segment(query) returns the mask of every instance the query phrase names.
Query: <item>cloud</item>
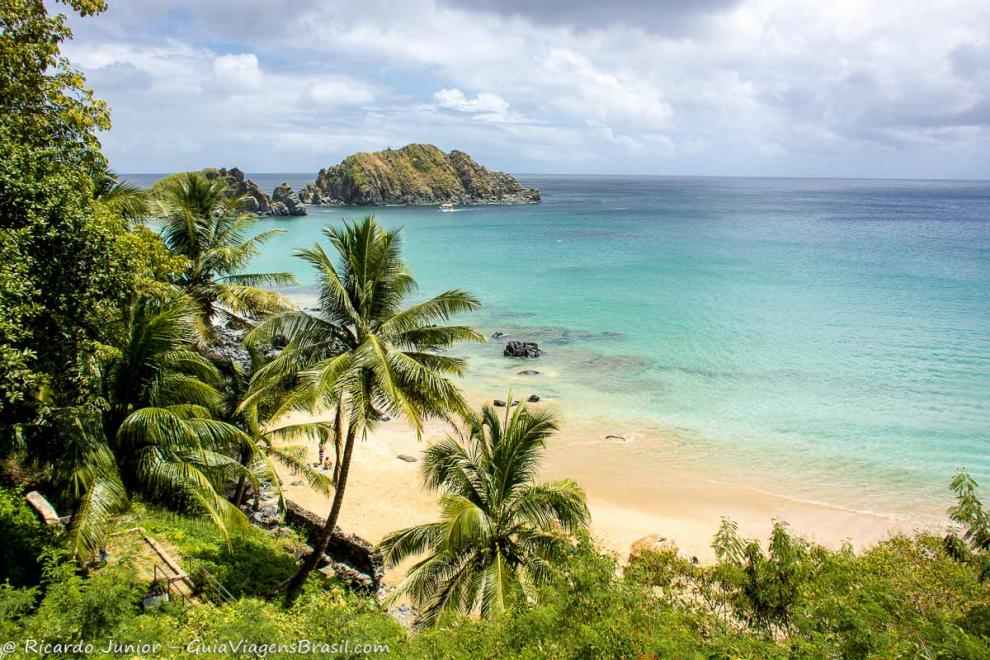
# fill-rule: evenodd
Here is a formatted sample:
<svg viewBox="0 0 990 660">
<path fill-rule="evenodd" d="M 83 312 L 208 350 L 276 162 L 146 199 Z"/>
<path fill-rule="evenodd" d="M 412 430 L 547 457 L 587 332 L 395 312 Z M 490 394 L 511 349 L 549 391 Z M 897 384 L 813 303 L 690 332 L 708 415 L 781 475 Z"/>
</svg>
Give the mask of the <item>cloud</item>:
<svg viewBox="0 0 990 660">
<path fill-rule="evenodd" d="M 303 82 L 304 90 L 300 98 L 302 103 L 308 105 L 327 106 L 358 105 L 370 103 L 376 96 L 372 87 L 362 82 L 344 77 L 317 79 Z"/>
<path fill-rule="evenodd" d="M 88 83 L 104 91 L 121 91 L 138 92 L 148 89 L 153 81 L 151 75 L 131 62 L 115 61 L 109 64 L 92 70 L 89 75 Z"/>
<path fill-rule="evenodd" d="M 442 0 L 442 4 L 452 7 L 489 13 L 506 17 L 515 17 L 550 25 L 563 25 L 583 29 L 603 29 L 609 26 L 619 25 L 672 34 L 685 32 L 713 14 L 730 9 L 740 4 L 740 0 L 612 0 L 605 2 L 598 0 L 544 0 L 537 2 L 530 0 Z"/>
<path fill-rule="evenodd" d="M 257 56 L 252 53 L 222 55 L 214 58 L 212 62 L 212 66 L 215 84 L 221 89 L 231 93 L 249 93 L 259 91 L 264 85 L 264 76 L 261 70 Z"/>
<path fill-rule="evenodd" d="M 104 141 L 117 169 L 162 169 L 163 163 L 219 157 L 255 169 L 314 170 L 353 151 L 423 140 L 469 150 L 482 161 L 508 170 L 726 174 L 990 177 L 990 17 L 982 0 L 948 0 L 938 3 L 868 0 L 785 4 L 774 0 L 618 0 L 614 2 L 491 0 L 365 0 L 359 13 L 343 0 L 246 0 L 234 11 L 222 0 L 149 0 L 141 3 L 113 2 L 107 15 L 72 21 L 76 38 L 66 50 L 114 109 L 114 128 Z M 155 140 L 145 134 L 148 122 L 156 126 Z"/>
<path fill-rule="evenodd" d="M 500 96 L 484 92 L 477 94 L 474 99 L 468 99 L 460 89 L 441 89 L 434 94 L 434 98 L 440 107 L 470 113 L 489 113 L 498 115 L 505 114 L 509 109 L 509 104 Z"/>
</svg>

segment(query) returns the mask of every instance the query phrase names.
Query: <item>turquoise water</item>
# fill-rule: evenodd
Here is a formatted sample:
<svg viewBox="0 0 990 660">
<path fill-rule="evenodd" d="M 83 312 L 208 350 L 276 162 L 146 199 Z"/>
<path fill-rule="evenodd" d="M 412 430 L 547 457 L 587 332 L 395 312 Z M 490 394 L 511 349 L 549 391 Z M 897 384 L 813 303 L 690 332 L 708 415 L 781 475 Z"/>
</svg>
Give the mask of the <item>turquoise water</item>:
<svg viewBox="0 0 990 660">
<path fill-rule="evenodd" d="M 947 480 L 962 465 L 990 486 L 990 183 L 821 180 L 523 176 L 523 184 L 541 187 L 545 202 L 533 206 L 468 208 L 446 215 L 433 208 L 313 209 L 307 218 L 262 220 L 261 226 L 285 228 L 252 268 L 294 271 L 304 286 L 292 293 L 306 299 L 313 278 L 291 251 L 319 240 L 321 226 L 373 211 L 385 226 L 404 226 L 405 253 L 425 296 L 453 286 L 468 289 L 485 303 L 472 321 L 489 334 L 496 330 L 541 343 L 546 355 L 526 365 L 500 357 L 504 339 L 457 350 L 471 359 L 471 387 L 502 396 L 509 386 L 522 395 L 534 391 L 555 401 L 568 418 L 598 425 L 633 424 L 674 440 L 635 454 L 638 470 L 648 470 L 651 462 L 719 465 L 725 478 L 798 497 L 892 513 L 936 512 L 945 507 Z M 265 189 L 284 179 L 298 185 L 310 177 L 296 175 L 255 176 Z M 541 370 L 540 377 L 515 376 L 523 367 Z"/>
</svg>

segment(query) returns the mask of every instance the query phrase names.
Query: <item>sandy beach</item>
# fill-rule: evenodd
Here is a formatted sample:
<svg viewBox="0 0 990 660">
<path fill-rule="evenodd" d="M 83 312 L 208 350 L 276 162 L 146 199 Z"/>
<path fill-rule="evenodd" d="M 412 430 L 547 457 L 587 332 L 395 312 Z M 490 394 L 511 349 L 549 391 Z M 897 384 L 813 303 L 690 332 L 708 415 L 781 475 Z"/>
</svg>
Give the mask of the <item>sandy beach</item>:
<svg viewBox="0 0 990 660">
<path fill-rule="evenodd" d="M 628 468 L 630 447 L 619 441 L 594 443 L 568 441 L 566 425 L 547 449 L 540 477 L 543 481 L 572 477 L 585 488 L 592 517 L 592 533 L 601 546 L 625 560 L 634 541 L 655 533 L 673 539 L 685 557 L 695 557 L 704 562 L 713 558 L 710 542 L 724 516 L 736 520 L 743 535 L 765 539 L 775 519 L 786 520 L 796 533 L 834 549 L 849 541 L 858 550 L 901 532 L 912 532 L 920 525 L 886 516 L 795 500 L 744 487 L 713 482 L 707 475 L 693 473 L 675 465 L 656 467 L 647 475 L 632 473 Z M 356 447 L 340 521 L 341 527 L 374 543 L 393 530 L 437 519 L 436 494 L 423 489 L 419 460 L 410 463 L 397 457 L 402 454 L 420 459 L 425 448 L 448 433 L 447 427 L 438 423 L 428 424 L 420 441 L 410 427 L 399 420 L 385 423 Z M 329 512 L 330 501 L 283 468 L 282 477 L 287 497 L 323 516 Z M 392 570 L 385 578 L 392 585 L 402 578 L 402 570 Z M 308 447 L 310 460 L 315 463 L 318 450 L 313 442 Z"/>
</svg>

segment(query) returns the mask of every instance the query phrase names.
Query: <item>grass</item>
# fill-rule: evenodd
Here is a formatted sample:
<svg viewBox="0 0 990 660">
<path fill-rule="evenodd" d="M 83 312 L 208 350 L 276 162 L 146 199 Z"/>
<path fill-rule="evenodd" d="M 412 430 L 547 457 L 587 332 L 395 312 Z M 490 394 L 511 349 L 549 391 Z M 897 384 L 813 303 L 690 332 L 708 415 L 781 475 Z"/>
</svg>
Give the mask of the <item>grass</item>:
<svg viewBox="0 0 990 660">
<path fill-rule="evenodd" d="M 141 504 L 136 504 L 131 514 L 121 522 L 120 528 L 141 527 L 156 540 L 175 550 L 184 569 L 191 574 L 203 567 L 224 585 L 235 597 L 246 596 L 267 597 L 275 593 L 278 585 L 290 577 L 296 570 L 296 555 L 307 548 L 302 538 L 286 527 L 277 537 L 261 529 L 250 527 L 243 533 L 231 539 L 229 545 L 207 521 L 189 518 Z"/>
</svg>

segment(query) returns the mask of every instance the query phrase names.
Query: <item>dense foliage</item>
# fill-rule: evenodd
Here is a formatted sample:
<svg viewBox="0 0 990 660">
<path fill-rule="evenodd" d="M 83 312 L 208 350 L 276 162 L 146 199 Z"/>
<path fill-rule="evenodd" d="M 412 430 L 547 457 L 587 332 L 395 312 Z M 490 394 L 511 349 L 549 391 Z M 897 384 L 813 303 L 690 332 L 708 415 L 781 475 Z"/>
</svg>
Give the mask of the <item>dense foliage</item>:
<svg viewBox="0 0 990 660">
<path fill-rule="evenodd" d="M 36 584 L 40 576 L 40 568 L 39 557 L 47 545 L 53 540 L 51 531 L 42 525 L 36 514 L 28 505 L 19 491 L 0 487 L 0 566 L 0 578 L 18 586 L 25 586 Z"/>
<path fill-rule="evenodd" d="M 0 444 L 11 446 L 16 424 L 32 418 L 37 398 L 71 403 L 86 397 L 85 358 L 98 351 L 119 317 L 117 308 L 129 291 L 142 258 L 124 235 L 124 220 L 94 198 L 93 173 L 107 169 L 94 132 L 109 127 L 108 109 L 85 88 L 82 78 L 59 53 L 59 44 L 70 35 L 63 16 L 49 17 L 41 0 L 10 0 L 0 13 L 0 165 Z M 101 2 L 73 2 L 86 13 L 101 9 Z"/>
<path fill-rule="evenodd" d="M 96 133 L 109 127 L 109 113 L 59 51 L 61 42 L 71 36 L 64 15 L 49 16 L 42 0 L 12 0 L 0 6 L 0 238 L 0 453 L 5 481 L 32 484 L 54 503 L 59 513 L 71 516 L 70 533 L 64 538 L 80 558 L 90 557 L 104 545 L 114 520 L 136 494 L 178 510 L 207 516 L 224 535 L 246 524 L 246 517 L 224 496 L 230 481 L 273 484 L 274 470 L 261 450 L 264 436 L 243 416 L 233 420 L 228 384 L 209 351 L 215 312 L 246 321 L 284 305 L 281 298 L 254 285 L 291 282 L 286 274 L 245 274 L 243 268 L 269 234 L 249 235 L 254 218 L 235 212 L 223 184 L 193 173 L 173 180 L 160 200 L 166 220 L 162 234 L 142 225 L 153 206 L 146 193 L 119 179 L 108 169 Z M 106 9 L 98 0 L 73 0 L 67 4 L 85 16 Z M 280 449 L 284 461 L 298 466 L 297 458 Z M 306 431 L 295 427 L 290 434 L 297 438 Z"/>
<path fill-rule="evenodd" d="M 476 613 L 487 619 L 505 611 L 548 580 L 555 564 L 564 560 L 571 535 L 586 529 L 590 519 L 583 490 L 572 480 L 540 484 L 534 482 L 545 442 L 559 428 L 555 414 L 545 409 L 530 410 L 523 404 L 500 414 L 489 404 L 467 417 L 464 432 L 436 443 L 426 451 L 423 467 L 425 485 L 441 491 L 441 521 L 401 529 L 388 535 L 379 545 L 389 565 L 395 566 L 410 558 L 419 558 L 393 596 L 409 596 L 427 624 L 451 612 Z"/>
<path fill-rule="evenodd" d="M 482 341 L 483 337 L 467 326 L 446 324 L 453 315 L 477 309 L 479 302 L 462 290 L 449 290 L 424 301 L 407 306 L 407 299 L 418 286 L 401 255 L 400 231 L 383 229 L 371 216 L 361 220 L 323 229 L 335 253 L 335 259 L 320 245 L 295 253 L 316 269 L 319 286 L 318 311 L 290 310 L 261 321 L 246 337 L 248 344 L 286 342 L 280 353 L 255 372 L 244 406 L 264 404 L 274 399 L 284 400 L 277 413 L 292 409 L 313 410 L 335 409 L 335 490 L 331 509 L 316 546 L 288 586 L 290 593 L 297 591 L 320 560 L 336 524 L 341 509 L 356 439 L 375 429 L 386 415 L 405 418 L 419 434 L 427 418 L 452 419 L 468 410 L 462 395 L 450 377 L 463 373 L 465 360 L 435 352 L 464 340 Z"/>
<path fill-rule="evenodd" d="M 820 657 L 990 657 L 990 589 L 972 565 L 956 561 L 946 553 L 940 537 L 894 538 L 858 556 L 849 550 L 829 551 L 792 537 L 782 525 L 775 530 L 770 549 L 759 550 L 726 526 L 715 545 L 742 547 L 743 556 L 726 556 L 711 566 L 699 566 L 679 557 L 674 549 L 641 554 L 623 570 L 614 558 L 597 550 L 587 538 L 570 548 L 529 602 L 518 602 L 497 616 L 483 620 L 447 614 L 437 626 L 410 633 L 380 611 L 378 604 L 314 573 L 300 597 L 289 608 L 264 591 L 294 571 L 293 537 L 277 538 L 253 529 L 229 551 L 207 525 L 141 507 L 129 523 L 143 526 L 194 563 L 216 572 L 241 597 L 225 605 L 177 603 L 161 611 L 144 612 L 139 603 L 148 586 L 137 580 L 126 556 L 107 566 L 81 574 L 72 563 L 50 562 L 41 588 L 0 587 L 0 633 L 5 639 L 86 640 L 101 648 L 110 638 L 122 643 L 159 643 L 166 648 L 241 639 L 248 643 L 267 644 L 297 640 L 386 644 L 394 657 L 449 658 Z"/>
</svg>

